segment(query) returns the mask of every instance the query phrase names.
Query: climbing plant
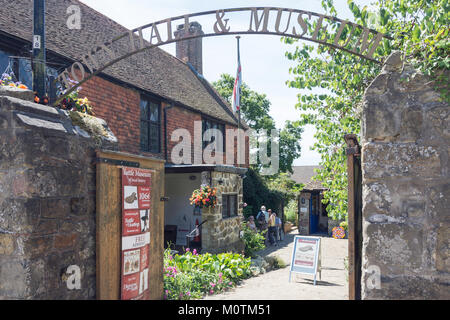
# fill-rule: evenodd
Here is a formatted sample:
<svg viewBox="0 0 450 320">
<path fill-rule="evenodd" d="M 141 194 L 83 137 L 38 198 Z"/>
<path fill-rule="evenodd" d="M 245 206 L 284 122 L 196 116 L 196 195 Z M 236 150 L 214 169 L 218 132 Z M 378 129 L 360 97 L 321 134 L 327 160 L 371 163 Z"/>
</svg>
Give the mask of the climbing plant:
<svg viewBox="0 0 450 320">
<path fill-rule="evenodd" d="M 328 215 L 336 219 L 347 219 L 347 183 L 344 135 L 348 133 L 360 134 L 360 113 L 364 90 L 382 69 L 380 64 L 360 58 L 346 52 L 325 46 L 305 44 L 299 45 L 295 39 L 283 38 L 287 44 L 296 44 L 295 50 L 286 52 L 286 58 L 297 62 L 296 66 L 289 69 L 294 78 L 287 81 L 287 86 L 301 90 L 297 107 L 301 112 L 301 125 L 312 124 L 316 130 L 316 142 L 313 147 L 322 157 L 321 166 L 315 179 L 321 181 L 328 191 L 324 192 L 324 202 L 327 206 Z M 348 5 L 353 15 L 353 22 L 376 30 L 390 36 L 393 40 L 383 39 L 373 56 L 376 59 L 383 59 L 394 50 L 402 50 L 404 59 L 430 77 L 441 92 L 442 99 L 448 100 L 448 72 L 450 64 L 449 34 L 449 0 L 380 0 L 370 6 L 360 7 L 352 0 L 348 0 Z M 339 22 L 331 22 L 328 28 L 320 30 L 319 37 L 331 43 L 340 26 Z M 337 12 L 332 0 L 322 0 L 322 6 L 328 15 L 336 16 Z M 347 23 L 341 35 L 341 40 L 346 39 L 352 28 Z M 307 23 L 311 32 L 316 26 L 316 22 Z M 361 30 L 356 29 L 355 40 L 360 35 Z M 355 45 L 350 41 L 349 46 Z"/>
</svg>

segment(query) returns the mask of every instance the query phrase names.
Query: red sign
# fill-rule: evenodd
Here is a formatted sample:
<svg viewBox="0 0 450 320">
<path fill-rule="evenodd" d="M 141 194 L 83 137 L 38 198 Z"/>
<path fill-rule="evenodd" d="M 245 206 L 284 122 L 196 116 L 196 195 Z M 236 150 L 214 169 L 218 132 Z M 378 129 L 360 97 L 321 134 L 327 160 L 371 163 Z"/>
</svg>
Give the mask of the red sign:
<svg viewBox="0 0 450 320">
<path fill-rule="evenodd" d="M 122 300 L 129 300 L 135 298 L 139 295 L 139 273 L 138 273 L 127 276 L 123 276 L 122 279 Z"/>
<path fill-rule="evenodd" d="M 130 210 L 128 211 L 124 211 L 122 217 L 122 235 L 126 236 L 131 235 L 139 234 L 141 231 L 141 225 L 140 214 L 138 210 Z"/>
<path fill-rule="evenodd" d="M 148 269 L 149 263 L 149 245 L 146 245 L 146 246 L 140 249 L 141 259 L 141 270 L 139 271 L 142 271 L 146 269 Z"/>
<path fill-rule="evenodd" d="M 144 209 L 150 209 L 150 201 L 151 201 L 150 197 L 151 191 L 150 187 L 145 187 L 139 186 L 138 189 L 138 196 L 139 208 Z"/>
<path fill-rule="evenodd" d="M 151 179 L 152 171 L 144 169 L 122 167 L 122 268 L 121 297 L 123 300 L 138 299 L 146 299 L 148 296 L 148 290 L 149 286 L 148 281 L 150 230 L 151 192 Z"/>
</svg>

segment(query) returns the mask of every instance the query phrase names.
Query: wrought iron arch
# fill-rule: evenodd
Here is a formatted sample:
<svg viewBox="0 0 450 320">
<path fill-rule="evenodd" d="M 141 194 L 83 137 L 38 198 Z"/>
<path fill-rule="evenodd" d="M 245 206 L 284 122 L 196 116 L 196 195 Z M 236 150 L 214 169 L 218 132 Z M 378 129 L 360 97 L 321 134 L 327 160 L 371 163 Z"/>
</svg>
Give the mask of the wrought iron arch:
<svg viewBox="0 0 450 320">
<path fill-rule="evenodd" d="M 176 42 L 202 37 L 210 37 L 226 35 L 238 35 L 253 34 L 276 35 L 310 41 L 344 51 L 374 62 L 379 63 L 381 62 L 373 58 L 373 54 L 383 38 L 387 39 L 391 38 L 375 30 L 335 17 L 297 9 L 270 7 L 246 7 L 242 8 L 235 8 L 214 10 L 178 16 L 158 21 L 136 28 L 113 39 L 109 42 L 91 48 L 80 60 L 73 63 L 70 68 L 65 69 L 56 79 L 63 82 L 68 90 L 54 103 L 55 107 L 68 95 L 81 85 L 114 64 L 120 61 L 151 48 Z M 215 14 L 215 21 L 212 26 L 212 32 L 200 34 L 190 34 L 186 31 L 182 37 L 174 37 L 173 24 L 176 20 L 181 20 L 185 30 L 189 30 L 191 18 Z M 249 11 L 249 28 L 245 30 L 233 30 L 230 18 L 225 15 L 235 12 L 244 12 Z M 127 37 L 129 38 L 129 50 L 126 54 L 115 56 L 112 45 Z M 339 24 L 332 42 L 320 38 L 327 26 L 326 21 Z M 106 63 L 99 65 L 95 55 L 102 51 L 111 58 Z M 288 15 L 288 22 L 284 31 L 280 31 L 283 15 Z M 314 16 L 318 19 L 311 35 L 310 33 L 311 20 Z M 168 38 L 163 41 L 159 30 L 164 27 Z M 79 82 L 72 87 L 68 80 L 70 75 Z M 146 28 L 150 30 L 150 39 L 144 39 L 143 32 Z M 345 35 L 345 39 L 341 39 L 347 25 L 351 26 L 351 32 Z M 272 12 L 276 12 L 276 18 L 274 22 L 273 16 Z M 76 68 L 81 75 L 81 79 L 77 76 Z M 292 16 L 296 16 L 296 21 L 292 22 Z M 90 73 L 86 77 L 86 67 Z"/>
</svg>

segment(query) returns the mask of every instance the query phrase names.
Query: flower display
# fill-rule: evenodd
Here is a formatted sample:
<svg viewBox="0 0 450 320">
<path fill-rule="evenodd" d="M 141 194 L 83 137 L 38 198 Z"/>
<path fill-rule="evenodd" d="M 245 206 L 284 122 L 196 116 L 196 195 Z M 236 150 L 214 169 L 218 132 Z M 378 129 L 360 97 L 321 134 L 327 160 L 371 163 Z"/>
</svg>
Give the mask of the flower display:
<svg viewBox="0 0 450 320">
<path fill-rule="evenodd" d="M 209 207 L 214 208 L 217 202 L 216 192 L 217 192 L 216 188 L 212 188 L 209 186 L 203 186 L 199 189 L 195 190 L 194 191 L 190 199 L 190 203 L 196 207 L 202 208 L 206 207 L 207 208 Z"/>
<path fill-rule="evenodd" d="M 345 230 L 341 227 L 334 227 L 332 230 L 332 234 L 333 238 L 338 239 L 343 239 L 345 236 Z"/>
<path fill-rule="evenodd" d="M 88 114 L 90 115 L 94 115 L 93 109 L 87 97 L 81 98 L 79 97 L 79 93 L 82 88 L 83 87 L 79 87 L 72 92 L 65 98 L 60 102 L 59 108 L 70 111 L 75 111 Z M 73 85 L 79 84 L 76 81 L 69 79 L 69 83 Z M 68 89 L 64 90 L 60 90 L 59 95 L 65 94 Z"/>
<path fill-rule="evenodd" d="M 79 87 L 71 93 L 64 99 L 58 107 L 65 110 L 72 111 L 76 111 L 93 115 L 92 107 L 87 97 L 79 98 L 79 91 L 82 89 Z M 15 75 L 11 72 L 12 73 L 3 73 L 0 79 L 0 86 L 5 86 L 27 90 L 30 88 L 20 82 L 14 82 Z M 39 97 L 36 91 L 34 101 L 34 102 L 40 104 L 47 105 L 49 104 L 49 100 L 48 96 Z M 60 89 L 58 93 L 59 95 L 63 94 L 68 91 Z M 73 86 L 79 82 L 72 80 L 68 80 Z"/>
<path fill-rule="evenodd" d="M 27 90 L 28 88 L 27 86 L 23 84 L 19 81 L 18 82 L 14 82 L 13 78 L 15 78 L 14 74 L 12 72 L 10 73 L 3 73 L 1 78 L 0 79 L 0 86 L 5 86 L 17 88 Z"/>
<path fill-rule="evenodd" d="M 166 249 L 164 253 L 164 300 L 183 300 L 200 299 L 209 294 L 215 294 L 223 292 L 233 287 L 242 280 L 251 277 L 252 273 L 250 269 L 251 259 L 236 253 L 227 253 L 213 254 L 209 253 L 199 254 L 194 249 L 190 250 L 186 248 L 185 252 L 181 254 L 174 254 L 170 249 Z"/>
</svg>

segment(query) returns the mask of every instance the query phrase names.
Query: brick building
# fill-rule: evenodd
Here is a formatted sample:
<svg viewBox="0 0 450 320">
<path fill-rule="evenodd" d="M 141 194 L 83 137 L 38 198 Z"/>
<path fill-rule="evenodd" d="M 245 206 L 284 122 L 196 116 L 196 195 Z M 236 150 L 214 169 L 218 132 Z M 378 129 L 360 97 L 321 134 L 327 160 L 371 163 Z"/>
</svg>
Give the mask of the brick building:
<svg viewBox="0 0 450 320">
<path fill-rule="evenodd" d="M 248 165 L 248 139 L 246 145 L 246 164 L 236 164 L 236 139 L 227 141 L 227 129 L 238 129 L 238 120 L 231 108 L 220 96 L 202 75 L 202 38 L 177 42 L 177 58 L 158 48 L 139 53 L 108 68 L 102 73 L 85 83 L 80 93 L 82 97 L 86 96 L 93 106 L 96 116 L 105 120 L 118 140 L 119 152 L 166 160 L 166 176 L 165 185 L 166 195 L 171 200 L 165 204 L 165 218 L 168 230 L 177 230 L 175 234 L 167 231 L 167 236 L 180 245 L 186 245 L 185 236 L 203 216 L 189 205 L 188 200 L 194 188 L 198 188 L 202 182 L 219 188 L 219 204 L 203 228 L 203 248 L 213 251 L 231 248 L 239 243 L 238 233 L 242 210 L 239 205 L 242 201 L 242 178 Z M 129 30 L 82 3 L 75 0 L 46 0 L 46 31 L 48 90 L 50 96 L 55 95 L 51 80 L 95 45 L 104 43 Z M 13 70 L 19 80 L 31 88 L 31 73 L 30 54 L 32 34 L 33 0 L 20 1 L 20 5 L 15 2 L 0 0 L 0 71 Z M 200 141 L 203 133 L 210 128 L 218 129 L 225 134 L 223 152 L 216 153 L 223 158 L 223 163 L 205 164 L 201 153 L 207 144 Z M 172 135 L 176 129 L 185 129 L 193 138 L 183 151 L 191 153 L 190 161 L 174 164 L 171 157 L 172 151 L 182 140 L 178 138 L 172 141 Z M 78 6 L 82 14 L 81 29 L 70 29 L 67 25 L 67 8 L 73 5 Z M 201 25 L 192 21 L 189 32 L 201 33 Z M 225 150 L 230 150 L 230 142 L 234 161 L 228 163 Z M 177 29 L 174 36 L 186 31 Z M 247 128 L 243 122 L 241 128 Z"/>
</svg>

